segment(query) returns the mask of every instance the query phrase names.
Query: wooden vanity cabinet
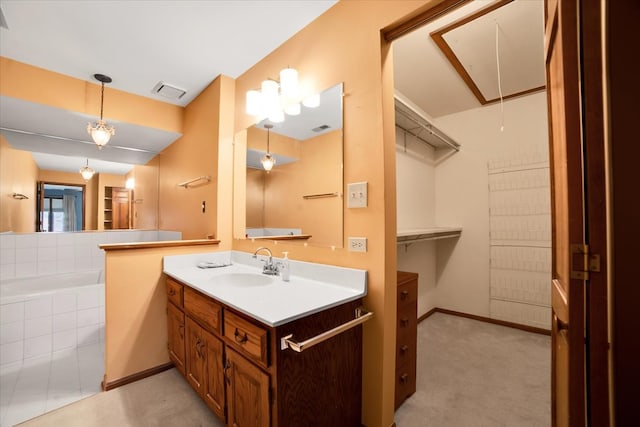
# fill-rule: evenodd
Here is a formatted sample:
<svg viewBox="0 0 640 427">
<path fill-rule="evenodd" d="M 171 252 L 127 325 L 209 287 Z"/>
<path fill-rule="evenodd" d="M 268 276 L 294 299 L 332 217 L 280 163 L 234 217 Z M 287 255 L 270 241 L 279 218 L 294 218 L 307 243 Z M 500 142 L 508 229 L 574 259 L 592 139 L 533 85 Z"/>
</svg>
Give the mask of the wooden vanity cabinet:
<svg viewBox="0 0 640 427">
<path fill-rule="evenodd" d="M 417 334 L 417 309 L 418 273 L 397 271 L 397 320 L 396 343 L 396 369 L 395 392 L 395 406 L 396 410 L 409 396 L 416 392 Z"/>
<path fill-rule="evenodd" d="M 353 319 L 357 308 L 361 306 L 361 300 L 349 302 L 277 327 L 266 325 L 184 285 L 185 363 L 185 377 L 213 411 L 230 427 L 293 427 L 317 425 L 337 427 L 361 427 L 362 383 L 362 325 L 357 326 L 299 353 L 289 349 L 281 349 L 281 338 L 292 334 L 297 341 L 303 341 L 336 327 Z M 176 363 L 171 350 L 180 345 L 180 335 L 170 331 L 176 320 L 169 320 L 169 346 L 171 359 Z M 177 308 L 168 292 L 175 287 L 167 285 L 168 306 Z M 168 317 L 174 316 L 174 310 L 168 310 Z M 167 277 L 167 282 L 179 283 Z"/>
<path fill-rule="evenodd" d="M 183 312 L 173 304 L 169 303 L 167 307 L 168 337 L 168 346 L 169 356 L 176 368 L 183 376 L 186 375 L 185 354 L 185 317 Z"/>
</svg>

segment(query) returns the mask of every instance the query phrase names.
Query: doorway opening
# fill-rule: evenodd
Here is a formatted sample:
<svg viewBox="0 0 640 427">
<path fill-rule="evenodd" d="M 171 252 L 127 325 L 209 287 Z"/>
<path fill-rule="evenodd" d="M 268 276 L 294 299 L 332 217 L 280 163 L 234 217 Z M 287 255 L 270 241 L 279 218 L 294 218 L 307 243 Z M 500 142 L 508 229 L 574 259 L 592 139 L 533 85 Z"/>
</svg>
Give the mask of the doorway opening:
<svg viewBox="0 0 640 427">
<path fill-rule="evenodd" d="M 66 183 L 56 183 L 39 181 L 37 191 L 38 195 L 37 204 L 37 217 L 36 231 L 41 232 L 63 232 L 82 231 L 85 227 L 85 196 L 86 192 L 85 185 L 72 184 Z"/>
</svg>

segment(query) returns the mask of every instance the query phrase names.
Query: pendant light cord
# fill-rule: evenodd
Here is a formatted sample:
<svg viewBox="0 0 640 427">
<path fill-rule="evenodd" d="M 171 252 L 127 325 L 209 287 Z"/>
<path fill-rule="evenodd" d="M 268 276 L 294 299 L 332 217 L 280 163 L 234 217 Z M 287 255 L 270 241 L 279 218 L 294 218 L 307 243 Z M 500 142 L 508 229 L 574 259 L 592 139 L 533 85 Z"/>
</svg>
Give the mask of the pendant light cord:
<svg viewBox="0 0 640 427">
<path fill-rule="evenodd" d="M 499 55 L 499 27 L 496 21 L 495 32 L 495 40 L 496 58 L 497 72 L 498 88 L 500 100 L 501 114 L 501 124 L 500 131 L 503 132 L 504 130 L 504 106 L 502 89 L 501 84 L 500 60 Z"/>
<path fill-rule="evenodd" d="M 104 91 L 104 82 L 102 82 L 101 85 L 101 106 L 100 119 L 102 122 L 103 118 L 103 109 Z"/>
</svg>

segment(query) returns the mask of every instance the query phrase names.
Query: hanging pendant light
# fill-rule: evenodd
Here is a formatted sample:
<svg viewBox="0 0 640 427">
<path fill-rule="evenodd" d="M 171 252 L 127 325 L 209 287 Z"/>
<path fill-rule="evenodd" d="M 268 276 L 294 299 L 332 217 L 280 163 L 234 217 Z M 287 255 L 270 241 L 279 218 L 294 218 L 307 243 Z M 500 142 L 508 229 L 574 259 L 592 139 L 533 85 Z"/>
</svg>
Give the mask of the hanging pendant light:
<svg viewBox="0 0 640 427">
<path fill-rule="evenodd" d="M 89 167 L 88 164 L 88 159 L 87 157 L 86 164 L 86 165 L 79 170 L 80 173 L 85 181 L 89 181 L 93 176 L 95 174 L 95 170 Z"/>
<path fill-rule="evenodd" d="M 94 123 L 89 123 L 87 129 L 88 132 L 100 150 L 108 143 L 110 139 L 115 133 L 115 128 L 107 124 L 103 119 L 104 87 L 105 83 L 111 83 L 112 79 L 106 75 L 100 74 L 96 74 L 92 77 L 101 82 L 101 92 L 100 115 L 100 119 Z"/>
<path fill-rule="evenodd" d="M 270 124 L 265 124 L 264 126 L 267 130 L 267 150 L 265 155 L 261 160 L 263 167 L 267 172 L 271 171 L 276 162 L 276 159 L 270 154 L 269 145 L 269 140 L 270 130 L 274 126 Z"/>
</svg>

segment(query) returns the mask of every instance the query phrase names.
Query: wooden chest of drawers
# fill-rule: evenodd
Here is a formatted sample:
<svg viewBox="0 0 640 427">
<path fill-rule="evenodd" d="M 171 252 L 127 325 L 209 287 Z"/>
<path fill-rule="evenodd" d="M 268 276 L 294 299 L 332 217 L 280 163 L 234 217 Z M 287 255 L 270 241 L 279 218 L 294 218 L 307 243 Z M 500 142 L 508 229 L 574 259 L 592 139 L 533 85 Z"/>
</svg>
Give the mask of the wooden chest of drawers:
<svg viewBox="0 0 640 427">
<path fill-rule="evenodd" d="M 416 392 L 417 320 L 417 309 L 418 273 L 397 271 L 397 313 L 396 358 L 395 403 L 396 410 L 409 396 Z"/>
</svg>

